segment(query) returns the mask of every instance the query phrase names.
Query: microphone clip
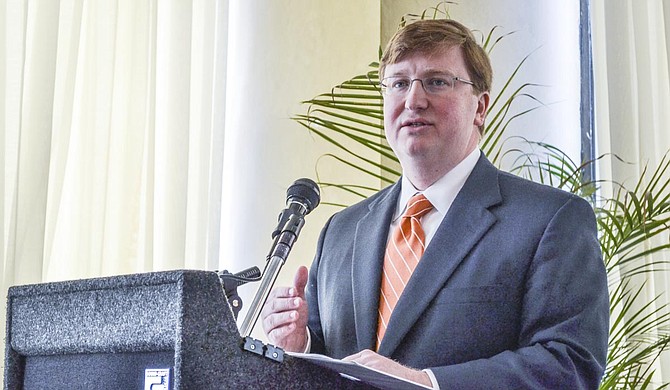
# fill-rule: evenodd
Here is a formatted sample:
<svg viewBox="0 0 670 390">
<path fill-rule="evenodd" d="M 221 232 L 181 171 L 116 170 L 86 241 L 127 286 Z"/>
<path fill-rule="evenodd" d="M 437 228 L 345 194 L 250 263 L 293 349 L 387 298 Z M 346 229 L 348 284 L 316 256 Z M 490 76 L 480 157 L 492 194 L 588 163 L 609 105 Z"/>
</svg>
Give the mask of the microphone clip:
<svg viewBox="0 0 670 390">
<path fill-rule="evenodd" d="M 242 300 L 237 291 L 237 287 L 249 282 L 255 282 L 261 280 L 261 270 L 255 266 L 234 274 L 233 274 L 226 270 L 216 272 L 219 277 L 227 299 L 229 303 L 235 319 L 237 319 L 239 313 L 243 305 Z"/>
<path fill-rule="evenodd" d="M 289 222 L 296 217 L 304 218 L 308 211 L 304 204 L 301 203 L 294 200 L 290 200 L 288 207 L 287 207 L 281 211 L 278 217 L 278 222 L 277 226 L 273 232 L 271 237 L 274 239 L 279 234 L 288 229 L 291 229 L 291 225 L 289 225 Z M 295 234 L 299 233 L 299 227 Z"/>
<path fill-rule="evenodd" d="M 285 214 L 288 215 L 284 224 L 283 227 L 276 230 L 277 234 L 273 236 L 274 240 L 269 253 L 266 259 L 267 262 L 274 257 L 278 257 L 282 262 L 286 260 L 293 245 L 297 239 L 300 232 L 305 223 L 303 214 L 294 213 L 290 214 L 283 212 L 280 216 Z"/>
</svg>

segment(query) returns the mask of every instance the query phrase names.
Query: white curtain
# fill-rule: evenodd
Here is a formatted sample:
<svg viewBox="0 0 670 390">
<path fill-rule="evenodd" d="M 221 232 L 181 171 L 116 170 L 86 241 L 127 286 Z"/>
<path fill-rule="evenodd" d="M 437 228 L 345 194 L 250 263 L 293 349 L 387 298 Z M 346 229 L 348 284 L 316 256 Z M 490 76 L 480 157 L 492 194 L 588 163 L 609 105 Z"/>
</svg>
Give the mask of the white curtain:
<svg viewBox="0 0 670 390">
<path fill-rule="evenodd" d="M 611 159 L 604 159 L 599 167 L 601 177 L 622 183 L 630 188 L 637 182 L 646 166 L 652 171 L 670 150 L 670 36 L 670 0 L 592 0 L 593 42 L 595 79 L 597 147 L 600 153 L 613 153 L 628 163 L 621 163 Z M 660 295 L 659 304 L 670 301 L 670 272 L 656 272 L 653 277 L 645 277 L 646 301 Z M 659 383 L 670 383 L 670 356 L 662 356 L 655 368 L 658 375 L 656 379 Z M 667 234 L 659 238 L 658 244 L 667 243 L 669 238 Z M 670 260 L 670 252 L 655 260 Z M 666 180 L 670 180 L 670 174 L 666 174 Z"/>
<path fill-rule="evenodd" d="M 226 0 L 107 0 L 103 1 L 73 0 L 48 1 L 6 0 L 0 4 L 0 159 L 2 166 L 2 208 L 0 278 L 2 297 L 0 324 L 4 336 L 6 290 L 10 285 L 179 268 L 217 269 L 218 261 L 226 63 L 227 27 Z"/>
</svg>

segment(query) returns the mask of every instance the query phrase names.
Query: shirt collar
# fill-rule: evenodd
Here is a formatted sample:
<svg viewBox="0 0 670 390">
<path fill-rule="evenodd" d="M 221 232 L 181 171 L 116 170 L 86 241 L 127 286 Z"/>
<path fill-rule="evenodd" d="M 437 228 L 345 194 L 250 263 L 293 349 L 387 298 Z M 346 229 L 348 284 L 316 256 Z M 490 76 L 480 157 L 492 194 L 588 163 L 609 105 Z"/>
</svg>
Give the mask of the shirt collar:
<svg viewBox="0 0 670 390">
<path fill-rule="evenodd" d="M 430 201 L 436 211 L 444 217 L 459 192 L 475 166 L 482 152 L 476 148 L 457 165 L 425 190 L 421 193 Z M 407 203 L 412 196 L 420 191 L 415 188 L 408 178 L 402 175 L 401 182 L 401 192 L 394 215 L 393 220 L 397 219 L 404 213 Z"/>
</svg>

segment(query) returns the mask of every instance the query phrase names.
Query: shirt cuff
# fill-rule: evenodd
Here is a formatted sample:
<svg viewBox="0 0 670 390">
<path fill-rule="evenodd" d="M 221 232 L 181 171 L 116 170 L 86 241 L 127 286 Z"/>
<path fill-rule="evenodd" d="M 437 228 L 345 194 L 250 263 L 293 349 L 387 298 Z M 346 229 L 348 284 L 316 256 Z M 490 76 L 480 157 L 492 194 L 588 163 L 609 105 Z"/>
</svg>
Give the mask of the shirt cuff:
<svg viewBox="0 0 670 390">
<path fill-rule="evenodd" d="M 432 387 L 432 389 L 437 390 L 441 389 L 440 388 L 436 378 L 431 369 L 424 369 L 423 372 L 427 373 L 430 379 Z"/>
</svg>

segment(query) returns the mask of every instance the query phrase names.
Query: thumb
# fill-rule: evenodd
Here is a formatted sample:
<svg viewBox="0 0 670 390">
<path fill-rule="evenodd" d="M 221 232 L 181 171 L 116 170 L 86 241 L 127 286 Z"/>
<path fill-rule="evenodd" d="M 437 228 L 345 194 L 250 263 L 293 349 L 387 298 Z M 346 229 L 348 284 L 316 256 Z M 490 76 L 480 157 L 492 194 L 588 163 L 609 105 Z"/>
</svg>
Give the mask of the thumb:
<svg viewBox="0 0 670 390">
<path fill-rule="evenodd" d="M 306 266 L 300 266 L 297 270 L 294 279 L 294 285 L 297 294 L 301 297 L 306 296 L 304 291 L 308 280 L 308 271 Z"/>
</svg>

